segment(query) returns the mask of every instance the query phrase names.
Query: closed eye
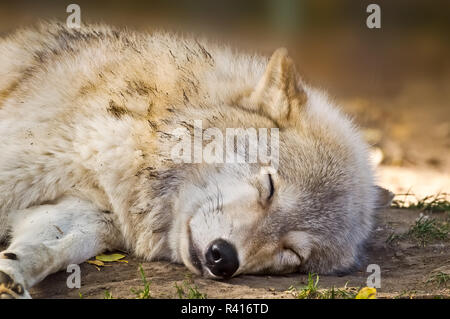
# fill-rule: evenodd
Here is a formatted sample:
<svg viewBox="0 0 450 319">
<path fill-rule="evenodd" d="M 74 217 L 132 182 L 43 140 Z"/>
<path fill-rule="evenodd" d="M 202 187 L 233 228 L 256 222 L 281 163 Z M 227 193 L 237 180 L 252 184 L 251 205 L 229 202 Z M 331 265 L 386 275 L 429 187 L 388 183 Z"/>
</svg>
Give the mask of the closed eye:
<svg viewBox="0 0 450 319">
<path fill-rule="evenodd" d="M 255 186 L 259 193 L 260 204 L 261 203 L 265 208 L 269 203 L 270 205 L 271 200 L 274 196 L 275 190 L 275 181 L 272 174 L 271 173 L 266 171 L 263 171 L 258 175 Z"/>
<path fill-rule="evenodd" d="M 268 174 L 269 182 L 269 194 L 268 199 L 271 199 L 273 197 L 275 190 L 272 176 L 270 175 L 272 174 Z"/>
</svg>

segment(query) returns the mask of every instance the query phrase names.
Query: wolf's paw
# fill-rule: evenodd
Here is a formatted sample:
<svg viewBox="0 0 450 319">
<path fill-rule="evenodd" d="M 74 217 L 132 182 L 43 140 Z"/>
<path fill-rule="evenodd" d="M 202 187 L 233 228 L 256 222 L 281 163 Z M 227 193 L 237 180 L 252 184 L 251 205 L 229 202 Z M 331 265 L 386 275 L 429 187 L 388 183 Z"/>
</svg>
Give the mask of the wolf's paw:
<svg viewBox="0 0 450 319">
<path fill-rule="evenodd" d="M 29 298 L 29 295 L 24 288 L 22 284 L 16 283 L 14 281 L 10 276 L 2 271 L 0 271 L 0 299 L 18 299 Z"/>
</svg>

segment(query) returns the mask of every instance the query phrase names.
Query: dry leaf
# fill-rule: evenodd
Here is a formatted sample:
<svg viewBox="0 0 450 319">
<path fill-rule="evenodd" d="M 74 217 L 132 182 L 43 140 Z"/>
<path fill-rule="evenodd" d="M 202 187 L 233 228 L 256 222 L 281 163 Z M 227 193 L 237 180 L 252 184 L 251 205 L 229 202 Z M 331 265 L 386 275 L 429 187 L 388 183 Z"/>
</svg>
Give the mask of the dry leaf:
<svg viewBox="0 0 450 319">
<path fill-rule="evenodd" d="M 104 254 L 96 256 L 96 260 L 104 262 L 112 262 L 121 261 L 119 260 L 125 257 L 125 255 L 116 253 L 112 253 L 114 254 L 107 254 L 109 255 Z"/>
<path fill-rule="evenodd" d="M 360 290 L 355 298 L 356 299 L 376 299 L 376 289 L 374 288 L 369 287 L 365 287 Z"/>
<path fill-rule="evenodd" d="M 102 261 L 98 260 L 88 260 L 87 263 L 91 264 L 101 267 L 105 266 L 104 265 L 104 263 Z"/>
</svg>

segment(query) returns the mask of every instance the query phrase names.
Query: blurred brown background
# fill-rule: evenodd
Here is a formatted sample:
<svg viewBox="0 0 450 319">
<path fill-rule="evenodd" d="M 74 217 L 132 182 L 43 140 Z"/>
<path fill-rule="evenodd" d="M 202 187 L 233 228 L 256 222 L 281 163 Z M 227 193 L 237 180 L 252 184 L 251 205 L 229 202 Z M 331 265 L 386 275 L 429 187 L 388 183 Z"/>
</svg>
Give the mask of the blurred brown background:
<svg viewBox="0 0 450 319">
<path fill-rule="evenodd" d="M 6 34 L 21 26 L 27 26 L 41 19 L 59 19 L 65 21 L 68 15 L 66 8 L 71 2 L 81 6 L 81 18 L 84 23 L 102 22 L 137 29 L 163 29 L 204 34 L 211 38 L 231 43 L 239 48 L 269 54 L 278 46 L 287 46 L 304 78 L 313 85 L 325 88 L 347 112 L 354 116 L 357 123 L 363 127 L 366 138 L 373 146 L 375 159 L 382 164 L 379 170 L 379 182 L 398 193 L 410 191 L 420 196 L 450 191 L 450 1 L 402 0 L 388 1 L 318 0 L 206 1 L 171 0 L 166 1 L 37 1 L 14 0 L 0 2 L 0 34 Z M 366 8 L 371 2 L 381 6 L 381 29 L 369 29 L 366 25 Z"/>
</svg>

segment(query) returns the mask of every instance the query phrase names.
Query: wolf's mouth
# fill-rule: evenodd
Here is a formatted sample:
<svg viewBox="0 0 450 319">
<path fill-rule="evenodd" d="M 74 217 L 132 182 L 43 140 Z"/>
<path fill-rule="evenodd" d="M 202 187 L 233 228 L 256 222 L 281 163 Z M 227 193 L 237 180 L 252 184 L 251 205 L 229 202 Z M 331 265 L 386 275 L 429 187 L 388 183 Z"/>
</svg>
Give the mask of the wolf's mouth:
<svg viewBox="0 0 450 319">
<path fill-rule="evenodd" d="M 193 266 L 199 271 L 202 276 L 203 274 L 203 269 L 202 264 L 199 257 L 198 250 L 195 246 L 192 239 L 192 236 L 190 228 L 189 229 L 188 233 L 189 235 L 189 254 L 190 260 Z"/>
</svg>

